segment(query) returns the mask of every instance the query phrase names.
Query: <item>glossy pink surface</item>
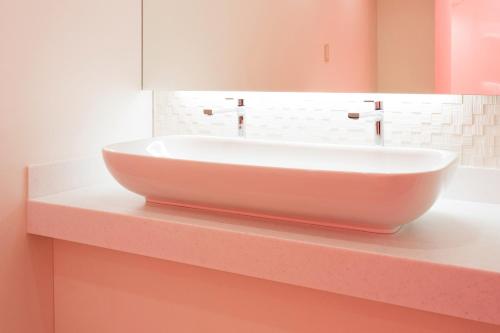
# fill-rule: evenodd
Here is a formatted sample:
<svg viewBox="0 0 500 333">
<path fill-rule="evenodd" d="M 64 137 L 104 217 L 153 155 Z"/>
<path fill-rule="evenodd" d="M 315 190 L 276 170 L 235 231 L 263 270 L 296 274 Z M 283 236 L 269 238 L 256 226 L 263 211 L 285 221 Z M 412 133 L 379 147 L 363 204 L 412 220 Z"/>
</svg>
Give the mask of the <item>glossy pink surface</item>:
<svg viewBox="0 0 500 333">
<path fill-rule="evenodd" d="M 437 0 L 435 3 L 435 93 L 445 94 L 451 92 L 451 46 L 452 14 L 451 10 L 452 8 L 450 0 Z"/>
<path fill-rule="evenodd" d="M 104 149 L 103 154 L 108 168 L 114 177 L 125 187 L 134 192 L 145 196 L 149 202 L 178 205 L 266 217 L 275 217 L 285 220 L 382 233 L 395 232 L 402 225 L 410 222 L 425 213 L 433 204 L 456 165 L 456 154 L 429 150 L 368 147 L 346 147 L 329 145 L 282 143 L 196 136 L 170 136 L 166 137 L 109 146 Z"/>
<path fill-rule="evenodd" d="M 500 52 L 500 1 L 496 0 L 436 0 L 436 91 L 442 93 L 500 95 L 500 66 L 498 66 L 498 56 Z"/>
</svg>

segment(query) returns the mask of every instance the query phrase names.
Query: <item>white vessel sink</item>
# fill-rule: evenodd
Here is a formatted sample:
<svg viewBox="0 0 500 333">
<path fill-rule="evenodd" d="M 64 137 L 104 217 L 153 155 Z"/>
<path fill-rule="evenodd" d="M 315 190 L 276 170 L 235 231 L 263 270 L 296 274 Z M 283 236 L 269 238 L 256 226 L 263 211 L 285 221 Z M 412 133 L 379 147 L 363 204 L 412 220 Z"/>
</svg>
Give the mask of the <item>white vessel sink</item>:
<svg viewBox="0 0 500 333">
<path fill-rule="evenodd" d="M 111 145 L 102 150 L 107 167 L 116 180 L 126 188 L 145 197 L 148 202 L 177 205 L 286 220 L 381 233 L 391 233 L 422 215 L 433 205 L 444 185 L 448 181 L 457 165 L 457 154 L 450 152 L 426 149 L 345 146 L 275 142 L 199 136 L 181 136 L 177 135 Z"/>
</svg>

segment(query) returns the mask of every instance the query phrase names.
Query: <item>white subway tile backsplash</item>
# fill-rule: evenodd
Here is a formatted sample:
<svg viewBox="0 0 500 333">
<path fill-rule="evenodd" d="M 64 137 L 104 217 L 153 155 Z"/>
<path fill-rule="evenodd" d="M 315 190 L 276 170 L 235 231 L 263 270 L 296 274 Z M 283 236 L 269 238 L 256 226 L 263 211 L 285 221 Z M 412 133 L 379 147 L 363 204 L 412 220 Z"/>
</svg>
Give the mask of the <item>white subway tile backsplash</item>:
<svg viewBox="0 0 500 333">
<path fill-rule="evenodd" d="M 348 144 L 373 144 L 373 125 L 368 121 L 355 121 L 347 119 L 346 112 L 359 110 L 365 107 L 364 100 L 380 100 L 384 101 L 385 123 L 385 138 L 387 146 L 406 146 L 444 149 L 458 152 L 463 165 L 477 167 L 500 168 L 500 96 L 425 95 L 411 94 L 364 94 L 237 92 L 155 92 L 155 135 L 184 134 L 195 134 L 229 136 L 237 136 L 237 119 L 235 114 L 224 114 L 211 117 L 203 116 L 202 109 L 224 107 L 226 97 L 244 98 L 250 111 L 247 115 L 247 134 L 249 138 Z"/>
</svg>

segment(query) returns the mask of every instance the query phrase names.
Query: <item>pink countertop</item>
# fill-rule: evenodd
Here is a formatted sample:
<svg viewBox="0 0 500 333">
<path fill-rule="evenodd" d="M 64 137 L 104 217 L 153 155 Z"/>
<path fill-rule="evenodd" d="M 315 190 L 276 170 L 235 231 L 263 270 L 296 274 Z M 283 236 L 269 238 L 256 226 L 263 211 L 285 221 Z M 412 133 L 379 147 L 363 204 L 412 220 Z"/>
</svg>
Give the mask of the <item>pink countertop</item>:
<svg viewBox="0 0 500 333">
<path fill-rule="evenodd" d="M 39 193 L 28 201 L 28 233 L 131 253 L 301 286 L 453 316 L 500 325 L 500 205 L 441 199 L 429 212 L 394 235 L 380 235 L 277 222 L 255 218 L 205 212 L 191 209 L 145 205 L 144 199 L 110 182 L 108 185 L 95 185 L 72 189 L 60 188 L 56 194 Z"/>
</svg>

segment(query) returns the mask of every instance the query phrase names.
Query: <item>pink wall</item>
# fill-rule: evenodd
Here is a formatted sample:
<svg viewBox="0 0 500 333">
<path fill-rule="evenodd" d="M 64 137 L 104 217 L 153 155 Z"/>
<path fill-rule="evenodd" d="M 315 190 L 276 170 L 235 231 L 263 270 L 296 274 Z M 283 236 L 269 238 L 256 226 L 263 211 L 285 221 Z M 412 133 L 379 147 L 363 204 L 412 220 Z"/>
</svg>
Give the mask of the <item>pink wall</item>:
<svg viewBox="0 0 500 333">
<path fill-rule="evenodd" d="M 446 92 L 466 94 L 481 94 L 500 95 L 500 69 L 498 57 L 500 53 L 500 0 L 464 0 L 459 2 L 450 0 L 436 0 L 436 21 L 438 28 L 436 37 L 438 66 L 443 65 L 443 68 L 438 68 L 436 72 L 437 92 Z"/>
<path fill-rule="evenodd" d="M 435 59 L 434 40 L 434 0 L 377 0 L 378 20 L 377 24 L 378 44 L 377 59 L 378 63 L 377 92 L 406 93 L 432 93 L 434 89 L 434 63 Z"/>
<path fill-rule="evenodd" d="M 435 93 L 449 93 L 451 89 L 451 11 L 451 4 L 453 0 L 437 0 L 435 3 L 435 50 L 436 54 L 435 59 Z"/>
<path fill-rule="evenodd" d="M 299 79 L 305 83 L 300 91 L 374 92 L 377 88 L 377 2 L 372 0 L 316 0 L 316 13 L 315 18 L 319 23 L 314 29 L 305 33 L 304 40 L 311 39 L 311 36 L 317 36 L 315 42 L 320 47 L 325 43 L 330 43 L 331 59 L 328 64 L 323 63 L 320 58 L 309 66 L 301 66 L 298 60 L 298 67 L 304 71 Z M 321 54 L 321 47 L 319 51 L 312 49 L 308 52 L 315 54 Z M 311 8 L 312 0 L 304 2 Z M 294 51 L 300 56 L 300 52 Z M 296 49 L 300 49 L 299 45 Z"/>
<path fill-rule="evenodd" d="M 144 82 L 147 89 L 163 90 L 282 91 L 333 91 L 370 92 L 376 90 L 376 0 L 309 0 L 305 1 L 269 0 L 236 1 L 232 0 L 185 0 L 181 1 L 147 0 L 145 4 L 144 65 Z M 325 63 L 323 54 L 324 44 L 331 44 L 331 62 Z"/>
<path fill-rule="evenodd" d="M 56 332 L 86 333 L 103 332 L 237 332 L 282 333 L 305 332 L 425 332 L 430 333 L 455 332 L 498 332 L 500 328 L 484 324 L 329 293 L 211 270 L 61 241 L 55 241 L 55 290 Z"/>
<path fill-rule="evenodd" d="M 53 307 L 52 240 L 25 235 L 26 165 L 94 154 L 106 143 L 151 135 L 151 95 L 140 93 L 140 0 L 90 0 L 70 1 L 48 0 L 0 1 L 0 156 L 0 303 L 0 332 L 11 333 L 53 332 Z"/>
</svg>

